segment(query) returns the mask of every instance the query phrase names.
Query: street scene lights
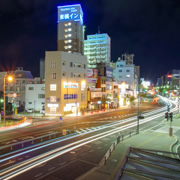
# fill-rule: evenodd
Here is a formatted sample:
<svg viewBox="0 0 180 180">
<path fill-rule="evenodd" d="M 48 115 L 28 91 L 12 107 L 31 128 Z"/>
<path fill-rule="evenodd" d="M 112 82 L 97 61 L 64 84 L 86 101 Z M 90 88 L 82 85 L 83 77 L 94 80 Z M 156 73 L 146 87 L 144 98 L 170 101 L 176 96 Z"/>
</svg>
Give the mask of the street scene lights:
<svg viewBox="0 0 180 180">
<path fill-rule="evenodd" d="M 11 82 L 13 81 L 13 76 L 6 74 L 4 76 L 4 111 L 3 116 L 4 114 L 4 121 L 3 119 L 4 125 L 5 126 L 6 125 L 6 121 L 5 117 L 6 111 L 6 103 L 5 99 L 6 101 L 5 95 L 6 97 L 5 91 L 6 81 Z"/>
</svg>

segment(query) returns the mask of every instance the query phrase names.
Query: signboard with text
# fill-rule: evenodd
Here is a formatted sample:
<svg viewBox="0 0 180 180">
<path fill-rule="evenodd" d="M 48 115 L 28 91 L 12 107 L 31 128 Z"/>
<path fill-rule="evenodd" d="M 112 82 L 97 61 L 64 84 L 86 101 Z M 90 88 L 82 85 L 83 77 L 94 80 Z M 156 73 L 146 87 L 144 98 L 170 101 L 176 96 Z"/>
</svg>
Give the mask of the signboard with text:
<svg viewBox="0 0 180 180">
<path fill-rule="evenodd" d="M 113 73 L 113 69 L 110 67 L 106 67 L 106 77 L 108 78 L 112 78 Z"/>
<path fill-rule="evenodd" d="M 83 13 L 81 7 L 81 5 L 79 4 L 75 5 L 61 6 L 58 6 L 58 21 L 80 21 L 83 25 Z"/>
<path fill-rule="evenodd" d="M 98 70 L 96 69 L 88 69 L 87 72 L 88 70 L 87 75 L 87 77 L 90 78 L 97 78 L 98 76 Z"/>
</svg>

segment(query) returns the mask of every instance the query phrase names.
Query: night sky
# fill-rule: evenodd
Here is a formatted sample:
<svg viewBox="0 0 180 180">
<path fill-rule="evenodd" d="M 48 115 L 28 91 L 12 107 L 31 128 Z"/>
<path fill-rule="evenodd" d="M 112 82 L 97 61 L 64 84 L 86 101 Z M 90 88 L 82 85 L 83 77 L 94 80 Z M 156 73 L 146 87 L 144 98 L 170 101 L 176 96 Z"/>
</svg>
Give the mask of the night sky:
<svg viewBox="0 0 180 180">
<path fill-rule="evenodd" d="M 126 52 L 135 54 L 134 63 L 141 66 L 141 76 L 149 80 L 154 80 L 164 74 L 173 69 L 180 69 L 180 4 L 180 0 L 87 0 L 81 1 L 59 0 L 0 0 L 0 71 L 7 70 L 11 70 L 17 67 L 22 66 L 26 70 L 31 70 L 34 76 L 39 76 L 39 64 L 40 58 L 44 58 L 46 50 L 57 50 L 57 5 L 81 4 L 84 12 L 84 23 L 86 26 L 86 35 L 90 34 L 94 34 L 98 32 L 98 26 L 100 26 L 100 33 L 107 33 L 111 38 L 111 56 L 112 61 L 116 61 L 119 56 Z"/>
</svg>

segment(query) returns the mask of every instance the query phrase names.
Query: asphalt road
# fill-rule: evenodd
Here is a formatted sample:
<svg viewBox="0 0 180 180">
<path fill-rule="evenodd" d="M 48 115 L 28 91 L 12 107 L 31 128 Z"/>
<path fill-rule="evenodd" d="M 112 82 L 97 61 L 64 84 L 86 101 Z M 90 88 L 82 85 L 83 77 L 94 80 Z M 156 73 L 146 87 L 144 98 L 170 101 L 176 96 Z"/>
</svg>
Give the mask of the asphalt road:
<svg viewBox="0 0 180 180">
<path fill-rule="evenodd" d="M 89 116 L 73 118 L 66 119 L 63 123 L 64 124 L 60 124 L 59 119 L 57 118 L 49 120 L 39 119 L 35 119 L 32 126 L 21 128 L 5 132 L 0 132 L 0 144 L 1 146 L 14 143 L 25 140 L 30 139 L 48 134 L 59 131 L 63 129 L 68 129 L 72 131 L 75 129 L 80 130 L 94 127 L 112 122 L 129 117 L 137 115 L 137 108 L 127 108 L 129 109 L 116 110 L 116 111 L 101 113 Z M 156 108 L 160 107 L 156 105 L 152 105 L 144 104 L 140 107 L 140 111 L 142 112 Z"/>
<path fill-rule="evenodd" d="M 34 180 L 39 179 L 50 180 L 72 180 L 77 178 L 88 171 L 89 170 L 98 165 L 99 162 L 103 159 L 104 155 L 108 150 L 112 144 L 112 142 L 116 140 L 118 133 L 117 133 L 98 140 L 87 144 L 68 152 L 49 161 L 27 171 L 11 179 L 18 180 L 25 180 L 23 179 L 29 180 L 33 179 Z M 154 120 L 140 126 L 140 131 L 144 131 L 150 128 L 153 128 L 161 125 L 161 121 L 160 123 L 159 120 Z M 133 129 L 128 129 L 128 132 L 132 130 Z"/>
</svg>

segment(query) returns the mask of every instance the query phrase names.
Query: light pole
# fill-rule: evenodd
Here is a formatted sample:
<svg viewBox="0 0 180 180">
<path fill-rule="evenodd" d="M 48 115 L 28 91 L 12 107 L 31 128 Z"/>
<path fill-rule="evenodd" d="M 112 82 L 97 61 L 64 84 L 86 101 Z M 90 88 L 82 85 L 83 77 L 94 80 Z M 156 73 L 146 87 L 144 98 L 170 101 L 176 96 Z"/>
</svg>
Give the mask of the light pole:
<svg viewBox="0 0 180 180">
<path fill-rule="evenodd" d="M 6 97 L 5 88 L 6 78 L 10 83 L 13 79 L 13 77 L 9 75 L 5 74 L 4 77 L 4 115 L 3 113 L 4 117 L 4 121 L 3 119 L 4 127 L 6 125 L 6 121 L 5 117 L 6 111 L 6 102 L 5 99 L 6 101 L 5 95 Z"/>
<path fill-rule="evenodd" d="M 137 122 L 137 134 L 139 134 L 139 100 L 140 96 L 139 85 L 139 81 L 138 81 L 137 85 L 138 87 L 137 88 L 138 92 L 137 90 L 138 94 L 138 109 Z"/>
</svg>

